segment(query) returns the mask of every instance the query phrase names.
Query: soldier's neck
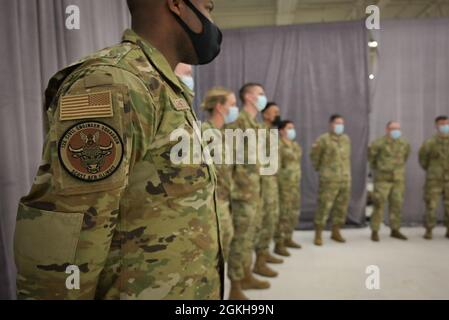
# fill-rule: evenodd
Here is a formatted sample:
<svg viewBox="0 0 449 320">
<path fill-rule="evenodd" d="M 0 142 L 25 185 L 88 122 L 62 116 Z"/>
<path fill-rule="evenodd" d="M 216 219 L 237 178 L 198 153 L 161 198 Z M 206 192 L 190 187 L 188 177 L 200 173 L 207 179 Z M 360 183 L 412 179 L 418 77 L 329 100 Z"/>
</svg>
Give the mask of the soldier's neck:
<svg viewBox="0 0 449 320">
<path fill-rule="evenodd" d="M 282 137 L 282 139 L 284 142 L 285 143 L 288 145 L 291 145 L 292 143 L 293 142 L 286 137 Z"/>
<path fill-rule="evenodd" d="M 218 113 L 214 113 L 209 120 L 215 128 L 220 129 L 222 129 L 224 125 L 224 121 L 223 117 L 219 114 Z"/>
<path fill-rule="evenodd" d="M 140 36 L 152 46 L 158 50 L 165 58 L 173 70 L 175 69 L 177 65 L 181 62 L 178 53 L 177 55 L 176 42 L 173 38 L 167 37 L 162 37 L 163 32 L 157 32 L 154 27 L 150 28 L 148 26 L 142 27 L 138 25 L 133 24 L 132 29 Z"/>
<path fill-rule="evenodd" d="M 258 113 L 256 109 L 251 105 L 247 104 L 245 104 L 243 108 L 243 110 L 247 112 L 251 117 L 253 119 L 255 119 L 257 117 L 257 113 Z"/>
</svg>

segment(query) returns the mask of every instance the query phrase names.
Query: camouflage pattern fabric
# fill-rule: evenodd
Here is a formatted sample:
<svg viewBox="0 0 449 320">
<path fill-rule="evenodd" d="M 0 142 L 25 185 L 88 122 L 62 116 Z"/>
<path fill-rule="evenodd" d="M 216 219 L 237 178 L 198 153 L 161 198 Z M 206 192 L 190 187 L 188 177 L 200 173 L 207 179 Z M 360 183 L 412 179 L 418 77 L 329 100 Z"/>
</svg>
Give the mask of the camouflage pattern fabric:
<svg viewBox="0 0 449 320">
<path fill-rule="evenodd" d="M 394 140 L 388 136 L 385 136 L 376 140 L 370 145 L 368 154 L 370 166 L 374 176 L 374 185 L 373 200 L 374 210 L 371 219 L 371 227 L 373 231 L 379 231 L 383 219 L 385 208 L 385 204 L 388 200 L 389 206 L 390 228 L 393 230 L 399 230 L 401 225 L 401 216 L 404 198 L 405 182 L 405 165 L 410 154 L 410 145 L 403 139 Z"/>
<path fill-rule="evenodd" d="M 244 277 L 245 268 L 251 267 L 252 259 L 252 255 L 255 245 L 255 236 L 257 216 L 260 215 L 260 168 L 259 164 L 251 164 L 247 163 L 234 165 L 232 174 L 233 180 L 233 187 L 231 195 L 231 206 L 234 229 L 234 236 L 231 245 L 228 262 L 228 272 L 229 278 L 233 281 L 241 281 Z M 248 129 L 259 129 L 259 125 L 244 109 L 240 114 L 236 122 L 228 126 L 227 129 L 240 129 L 244 131 Z M 245 148 L 245 158 L 247 159 L 248 148 Z M 233 147 L 237 148 L 235 142 Z"/>
<path fill-rule="evenodd" d="M 419 162 L 421 166 L 426 172 L 426 183 L 424 189 L 424 198 L 426 206 L 425 225 L 426 227 L 431 228 L 435 227 L 437 222 L 436 211 L 441 197 L 443 197 L 445 213 L 445 224 L 449 229 L 449 137 L 437 135 L 431 138 L 424 143 L 419 152 Z"/>
<path fill-rule="evenodd" d="M 46 93 L 49 130 L 46 137 L 42 163 L 30 193 L 20 201 L 17 219 L 15 253 L 18 276 L 17 282 L 19 299 L 221 299 L 223 292 L 223 265 L 215 194 L 216 176 L 214 167 L 206 165 L 175 165 L 170 160 L 170 151 L 177 141 L 170 141 L 170 135 L 174 129 L 183 128 L 192 134 L 196 119 L 191 107 L 193 95 L 177 78 L 163 55 L 131 30 L 126 30 L 122 44 L 101 51 L 60 72 L 51 79 Z M 80 269 L 80 290 L 66 289 L 67 267 L 73 265 Z"/>
<path fill-rule="evenodd" d="M 260 224 L 256 226 L 256 245 L 255 250 L 258 255 L 268 253 L 269 247 L 272 240 L 273 240 L 276 229 L 279 222 L 279 197 L 278 174 L 273 175 L 267 175 L 261 176 L 261 215 Z M 264 123 L 260 125 L 262 129 L 267 130 L 267 143 L 266 143 L 268 155 L 270 148 L 269 130 L 273 129 Z"/>
<path fill-rule="evenodd" d="M 225 261 L 228 261 L 230 247 L 234 232 L 231 209 L 231 193 L 233 181 L 232 180 L 232 166 L 225 164 L 224 154 L 220 156 L 221 160 L 221 164 L 215 164 L 217 176 L 217 187 L 218 201 L 217 206 L 221 224 L 221 237 Z M 209 130 L 214 137 L 213 139 L 222 139 L 223 147 L 222 151 L 227 147 L 224 140 L 224 135 L 221 130 L 222 136 L 218 135 L 219 130 L 209 121 L 202 124 L 203 133 Z M 211 150 L 211 157 L 215 156 Z"/>
<path fill-rule="evenodd" d="M 324 227 L 332 210 L 333 225 L 342 225 L 346 222 L 347 212 L 349 204 L 351 189 L 351 163 L 350 159 L 351 153 L 351 145 L 349 137 L 346 135 L 339 136 L 333 133 L 326 133 L 318 138 L 312 148 L 310 155 L 314 169 L 319 173 L 319 185 L 318 206 L 315 217 L 315 225 L 318 227 Z"/>
<path fill-rule="evenodd" d="M 279 184 L 280 212 L 280 217 L 275 238 L 276 243 L 282 244 L 287 240 L 292 238 L 294 230 L 299 221 L 300 201 L 301 162 L 302 156 L 302 150 L 299 144 L 281 139 L 279 148 L 280 158 L 280 167 L 278 177 Z"/>
</svg>

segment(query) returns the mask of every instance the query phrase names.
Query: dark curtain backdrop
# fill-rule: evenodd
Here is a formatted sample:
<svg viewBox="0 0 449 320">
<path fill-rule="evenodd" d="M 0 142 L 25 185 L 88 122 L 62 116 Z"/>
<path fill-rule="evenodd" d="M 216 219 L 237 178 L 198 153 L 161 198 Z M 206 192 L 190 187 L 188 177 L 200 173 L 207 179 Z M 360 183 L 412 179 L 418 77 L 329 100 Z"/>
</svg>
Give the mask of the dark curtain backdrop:
<svg viewBox="0 0 449 320">
<path fill-rule="evenodd" d="M 384 134 L 386 123 L 390 120 L 398 120 L 402 122 L 405 138 L 412 144 L 412 153 L 407 165 L 406 188 L 403 221 L 405 225 L 422 225 L 425 209 L 423 198 L 423 188 L 425 181 L 425 175 L 418 163 L 418 151 L 424 140 L 432 136 L 435 132 L 434 119 L 439 115 L 444 114 L 449 115 L 449 19 L 389 21 L 383 21 L 381 31 L 375 34 L 379 42 L 379 59 L 377 79 L 373 86 L 373 105 L 371 117 L 371 135 L 372 139 Z M 443 211 L 440 205 L 438 217 L 441 222 L 443 218 Z"/>
<path fill-rule="evenodd" d="M 19 198 L 28 193 L 35 175 L 41 158 L 43 139 L 43 126 L 42 97 L 49 78 L 59 69 L 89 53 L 120 41 L 122 31 L 131 24 L 125 0 L 0 0 L 0 133 L 2 148 L 0 160 L 0 299 L 9 299 L 15 297 L 15 269 L 13 261 L 12 244 L 17 206 Z M 79 5 L 82 29 L 70 31 L 65 28 L 66 8 L 70 5 Z"/>
<path fill-rule="evenodd" d="M 347 118 L 347 130 L 353 144 L 352 160 L 353 164 L 353 188 L 348 220 L 349 224 L 360 226 L 365 222 L 366 189 L 367 175 L 367 156 L 366 147 L 369 135 L 369 98 L 367 64 L 367 35 L 364 25 L 360 22 L 316 24 L 281 27 L 255 28 L 225 31 L 223 49 L 218 59 L 210 65 L 198 68 L 196 74 L 198 96 L 196 105 L 208 89 L 216 85 L 228 87 L 236 92 L 245 82 L 259 82 L 265 86 L 269 99 L 277 102 L 281 106 L 283 118 L 293 120 L 298 128 L 298 140 L 304 151 L 302 163 L 303 172 L 302 187 L 302 214 L 300 228 L 311 228 L 316 204 L 318 178 L 311 165 L 309 158 L 309 152 L 312 144 L 317 137 L 328 130 L 328 117 L 334 113 L 339 113 Z"/>
</svg>

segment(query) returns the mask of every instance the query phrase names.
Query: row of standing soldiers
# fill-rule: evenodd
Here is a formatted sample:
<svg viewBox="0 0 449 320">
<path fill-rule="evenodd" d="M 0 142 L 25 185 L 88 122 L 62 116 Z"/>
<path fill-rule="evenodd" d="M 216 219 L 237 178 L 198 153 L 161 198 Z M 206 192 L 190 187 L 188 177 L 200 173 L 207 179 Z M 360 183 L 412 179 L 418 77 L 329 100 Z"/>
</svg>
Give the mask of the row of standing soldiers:
<svg viewBox="0 0 449 320">
<path fill-rule="evenodd" d="M 222 242 L 225 258 L 228 263 L 228 275 L 231 281 L 230 299 L 248 299 L 242 290 L 251 289 L 268 289 L 271 285 L 254 277 L 253 273 L 270 278 L 279 275 L 268 264 L 279 264 L 284 262 L 268 252 L 272 240 L 275 244 L 274 254 L 285 257 L 291 256 L 287 248 L 302 248 L 293 239 L 293 232 L 298 223 L 301 199 L 300 189 L 302 149 L 296 141 L 297 135 L 293 121 L 280 121 L 280 109 L 276 103 L 268 103 L 262 84 L 248 83 L 240 91 L 240 97 L 244 108 L 239 112 L 235 95 L 225 88 L 214 88 L 207 93 L 202 106 L 210 115 L 209 120 L 203 125 L 203 129 L 279 129 L 279 169 L 275 175 L 260 175 L 258 165 L 217 165 L 218 187 L 218 211 L 221 218 Z M 351 141 L 345 133 L 345 119 L 339 115 L 333 115 L 330 119 L 329 132 L 319 137 L 312 147 L 310 154 L 313 167 L 319 174 L 319 186 L 318 205 L 315 217 L 315 246 L 323 245 L 322 233 L 330 216 L 332 217 L 332 240 L 342 243 L 346 242 L 340 231 L 346 220 L 351 193 Z M 378 243 L 380 226 L 383 220 L 385 204 L 389 203 L 389 218 L 392 238 L 408 240 L 400 231 L 402 206 L 404 197 L 405 166 L 410 154 L 410 145 L 403 139 L 400 124 L 392 121 L 387 124 L 386 135 L 373 142 L 369 147 L 369 163 L 374 176 L 374 191 L 372 195 L 374 210 L 371 220 L 372 240 Z M 426 215 L 425 222 L 426 231 L 425 238 L 432 239 L 432 231 L 436 224 L 436 210 L 439 199 L 443 194 L 446 213 L 446 224 L 449 238 L 449 119 L 443 116 L 436 119 L 438 134 L 425 142 L 419 153 L 419 162 L 427 174 L 425 190 Z M 258 112 L 262 112 L 263 124 L 256 121 Z M 253 253 L 257 259 L 253 265 Z"/>
</svg>

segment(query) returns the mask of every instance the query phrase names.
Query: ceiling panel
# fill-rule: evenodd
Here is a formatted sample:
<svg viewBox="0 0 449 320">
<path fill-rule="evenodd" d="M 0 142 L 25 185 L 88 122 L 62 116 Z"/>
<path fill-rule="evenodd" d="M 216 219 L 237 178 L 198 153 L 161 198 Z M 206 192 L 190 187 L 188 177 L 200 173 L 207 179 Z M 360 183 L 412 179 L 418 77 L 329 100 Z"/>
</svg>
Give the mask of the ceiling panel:
<svg viewBox="0 0 449 320">
<path fill-rule="evenodd" d="M 215 4 L 214 18 L 221 27 L 226 29 L 231 28 L 293 24 L 320 22 L 345 21 L 359 19 L 365 17 L 365 7 L 371 4 L 378 4 L 381 8 L 381 14 L 384 19 L 423 18 L 436 17 L 449 17 L 449 0 L 214 0 Z"/>
</svg>

